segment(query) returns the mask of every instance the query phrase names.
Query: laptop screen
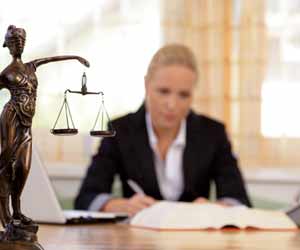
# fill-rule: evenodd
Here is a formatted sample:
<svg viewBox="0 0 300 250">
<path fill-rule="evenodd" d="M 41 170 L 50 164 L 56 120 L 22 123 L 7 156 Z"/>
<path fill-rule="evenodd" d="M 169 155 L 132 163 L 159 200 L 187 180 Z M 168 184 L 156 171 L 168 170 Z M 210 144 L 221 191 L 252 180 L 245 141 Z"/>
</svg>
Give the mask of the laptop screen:
<svg viewBox="0 0 300 250">
<path fill-rule="evenodd" d="M 21 197 L 21 207 L 24 214 L 35 220 L 40 222 L 61 223 L 65 223 L 66 220 L 55 193 L 45 168 L 37 150 L 34 146 L 33 146 L 31 169 Z"/>
<path fill-rule="evenodd" d="M 25 186 L 21 198 L 21 204 L 22 212 L 27 216 L 38 222 L 47 223 L 65 224 L 68 223 L 95 223 L 111 221 L 115 221 L 127 218 L 127 215 L 123 213 L 109 213 L 85 211 L 63 211 L 60 205 L 52 185 L 45 167 L 37 149 L 33 146 L 31 169 Z"/>
</svg>

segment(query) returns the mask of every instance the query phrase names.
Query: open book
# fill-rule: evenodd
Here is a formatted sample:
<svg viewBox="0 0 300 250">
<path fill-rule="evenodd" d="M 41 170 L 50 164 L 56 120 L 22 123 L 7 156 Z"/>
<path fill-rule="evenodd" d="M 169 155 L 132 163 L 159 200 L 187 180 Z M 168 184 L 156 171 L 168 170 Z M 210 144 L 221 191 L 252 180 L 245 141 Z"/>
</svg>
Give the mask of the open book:
<svg viewBox="0 0 300 250">
<path fill-rule="evenodd" d="M 210 203 L 200 204 L 194 203 L 162 201 L 140 212 L 133 217 L 130 223 L 132 226 L 160 230 L 189 230 L 212 229 L 220 229 L 227 226 L 232 226 L 243 229 L 247 228 L 284 230 L 289 229 L 296 229 L 297 227 L 295 223 L 283 212 L 279 211 L 272 211 L 255 209 L 251 209 L 244 206 L 228 207 Z"/>
</svg>

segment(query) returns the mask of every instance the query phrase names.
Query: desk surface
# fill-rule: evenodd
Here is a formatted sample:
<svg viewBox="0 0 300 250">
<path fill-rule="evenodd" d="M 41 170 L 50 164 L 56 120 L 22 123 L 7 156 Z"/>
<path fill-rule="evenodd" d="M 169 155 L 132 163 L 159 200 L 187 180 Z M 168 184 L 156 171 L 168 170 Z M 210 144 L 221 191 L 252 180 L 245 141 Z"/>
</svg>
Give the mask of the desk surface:
<svg viewBox="0 0 300 250">
<path fill-rule="evenodd" d="M 254 250 L 266 249 L 279 250 L 300 250 L 300 231 L 273 232 L 267 231 L 238 231 L 234 230 L 228 231 L 208 231 L 186 232 L 158 232 L 140 229 L 131 228 L 127 225 L 105 224 L 100 225 L 72 226 L 41 226 L 38 234 L 39 240 L 45 250 L 112 250 L 173 250 L 180 249 L 199 250 L 203 249 L 208 250 Z"/>
</svg>

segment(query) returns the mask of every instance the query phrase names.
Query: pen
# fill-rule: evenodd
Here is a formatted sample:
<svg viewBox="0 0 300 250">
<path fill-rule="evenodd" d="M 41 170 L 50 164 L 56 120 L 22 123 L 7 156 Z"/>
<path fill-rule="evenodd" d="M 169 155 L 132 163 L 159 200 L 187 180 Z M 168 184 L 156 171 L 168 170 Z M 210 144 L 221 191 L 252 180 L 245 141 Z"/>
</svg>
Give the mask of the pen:
<svg viewBox="0 0 300 250">
<path fill-rule="evenodd" d="M 128 184 L 135 193 L 145 195 L 144 191 L 143 190 L 137 183 L 130 179 L 128 179 L 127 182 Z"/>
</svg>

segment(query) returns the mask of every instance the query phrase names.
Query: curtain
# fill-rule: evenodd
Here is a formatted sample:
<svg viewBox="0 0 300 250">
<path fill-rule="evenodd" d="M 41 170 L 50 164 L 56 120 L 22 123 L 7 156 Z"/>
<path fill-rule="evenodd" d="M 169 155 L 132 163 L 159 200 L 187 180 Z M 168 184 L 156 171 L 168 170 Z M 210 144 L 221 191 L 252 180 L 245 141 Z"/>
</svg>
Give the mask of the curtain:
<svg viewBox="0 0 300 250">
<path fill-rule="evenodd" d="M 266 55 L 266 40 L 264 18 L 264 1 L 258 0 L 244 1 L 220 0 L 163 0 L 161 8 L 161 23 L 163 43 L 179 42 L 188 45 L 195 53 L 199 66 L 200 78 L 198 82 L 193 107 L 197 111 L 224 122 L 234 147 L 235 151 L 243 166 L 251 166 L 260 164 L 262 159 L 263 139 L 260 131 L 261 87 L 264 75 Z"/>
</svg>

